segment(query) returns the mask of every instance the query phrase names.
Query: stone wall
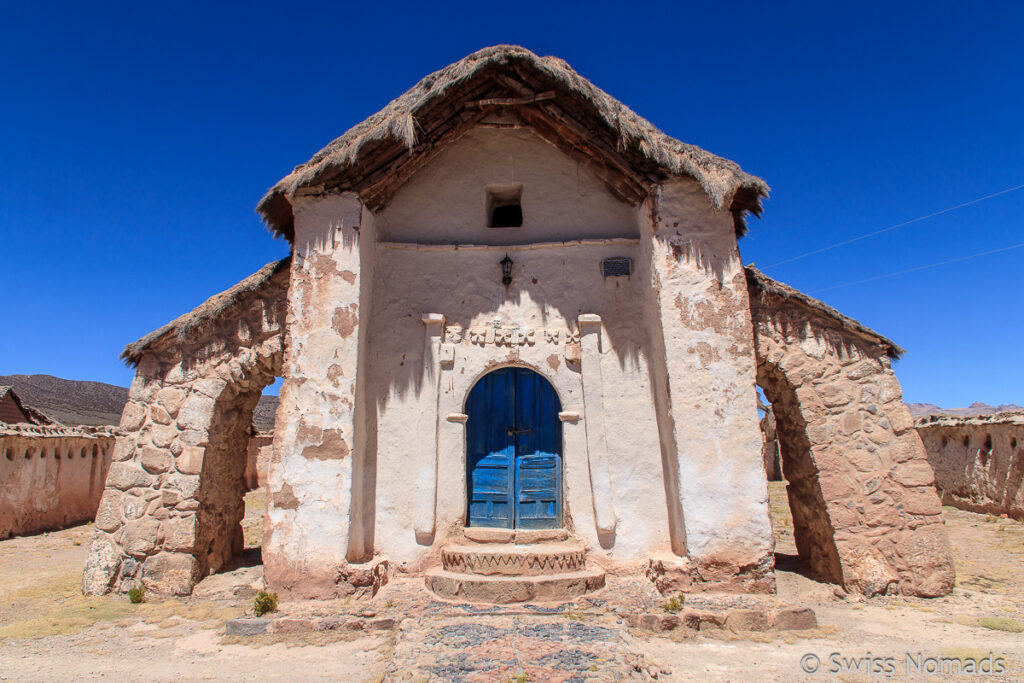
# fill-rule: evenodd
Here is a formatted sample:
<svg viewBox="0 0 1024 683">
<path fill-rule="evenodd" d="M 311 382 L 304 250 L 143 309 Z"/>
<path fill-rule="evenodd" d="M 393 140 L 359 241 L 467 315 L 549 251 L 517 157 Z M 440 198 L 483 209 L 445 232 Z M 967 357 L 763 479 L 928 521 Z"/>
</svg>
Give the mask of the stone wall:
<svg viewBox="0 0 1024 683">
<path fill-rule="evenodd" d="M 1024 521 L 1024 413 L 1001 413 L 996 415 L 972 417 L 928 416 L 918 419 L 916 426 L 935 474 L 937 488 L 944 502 L 962 509 L 993 514 L 1004 514 Z"/>
<path fill-rule="evenodd" d="M 52 529 L 92 519 L 96 513 L 114 446 L 114 432 L 111 428 L 48 426 L 0 423 L 0 538 Z"/>
<path fill-rule="evenodd" d="M 892 347 L 842 322 L 830 313 L 805 303 L 806 297 L 787 297 L 763 290 L 751 278 L 751 299 L 757 349 L 758 381 L 774 411 L 798 550 L 818 577 L 869 595 L 891 592 L 928 596 L 946 595 L 953 587 L 954 572 L 933 475 L 887 355 Z"/>
<path fill-rule="evenodd" d="M 124 591 L 140 583 L 156 593 L 187 595 L 200 578 L 223 567 L 243 546 L 241 522 L 244 512 L 245 474 L 253 411 L 263 389 L 281 373 L 288 269 L 288 260 L 268 267 L 235 288 L 210 299 L 204 305 L 136 345 L 138 366 L 123 414 L 103 497 L 96 515 L 96 534 L 83 574 L 83 591 L 88 594 Z"/>
</svg>

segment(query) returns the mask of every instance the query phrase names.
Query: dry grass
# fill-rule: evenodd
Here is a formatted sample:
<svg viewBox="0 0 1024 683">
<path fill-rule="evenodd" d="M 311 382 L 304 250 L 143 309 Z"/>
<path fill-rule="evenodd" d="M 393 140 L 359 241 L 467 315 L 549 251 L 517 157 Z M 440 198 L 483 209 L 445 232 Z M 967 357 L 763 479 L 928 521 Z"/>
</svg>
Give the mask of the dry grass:
<svg viewBox="0 0 1024 683">
<path fill-rule="evenodd" d="M 978 625 L 988 629 L 1014 633 L 1024 632 L 1024 623 L 1015 619 L 1007 617 L 982 617 L 977 620 Z"/>
</svg>

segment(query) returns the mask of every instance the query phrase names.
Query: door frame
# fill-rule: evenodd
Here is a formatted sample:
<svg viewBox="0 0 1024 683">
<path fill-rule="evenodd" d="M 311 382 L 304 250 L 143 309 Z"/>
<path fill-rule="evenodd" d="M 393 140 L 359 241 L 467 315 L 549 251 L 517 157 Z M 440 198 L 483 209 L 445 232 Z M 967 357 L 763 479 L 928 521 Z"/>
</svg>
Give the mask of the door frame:
<svg viewBox="0 0 1024 683">
<path fill-rule="evenodd" d="M 463 464 L 465 503 L 463 510 L 463 525 L 470 527 L 470 507 L 472 503 L 472 479 L 470 446 L 473 426 L 469 423 L 469 410 L 470 398 L 481 381 L 497 372 L 513 369 L 527 371 L 538 376 L 545 383 L 552 393 L 556 402 L 554 409 L 556 422 L 559 426 L 558 433 L 557 464 L 555 472 L 555 483 L 557 498 L 557 519 L 555 528 L 564 528 L 566 519 L 565 480 L 565 434 L 560 415 L 565 406 L 555 381 L 537 368 L 523 362 L 511 362 L 490 367 L 475 378 L 468 388 L 462 403 L 462 410 L 466 420 L 463 443 Z M 516 453 L 517 448 L 513 447 L 509 470 L 509 496 L 512 510 L 509 527 L 474 527 L 516 530 L 520 503 L 517 484 L 520 472 L 520 459 Z"/>
</svg>

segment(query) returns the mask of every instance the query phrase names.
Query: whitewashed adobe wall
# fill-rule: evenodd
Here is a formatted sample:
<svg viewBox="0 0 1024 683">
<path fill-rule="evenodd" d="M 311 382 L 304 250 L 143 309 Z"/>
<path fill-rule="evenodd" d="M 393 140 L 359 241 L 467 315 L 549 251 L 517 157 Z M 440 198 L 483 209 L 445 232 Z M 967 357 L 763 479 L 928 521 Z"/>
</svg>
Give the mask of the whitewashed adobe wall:
<svg viewBox="0 0 1024 683">
<path fill-rule="evenodd" d="M 424 169 L 413 175 L 392 199 L 386 208 L 374 217 L 379 241 L 391 242 L 490 244 L 521 244 L 533 242 L 551 242 L 584 237 L 636 237 L 636 209 L 612 196 L 587 165 L 573 160 L 528 129 L 476 128 L 446 148 Z M 487 187 L 506 187 L 522 184 L 523 227 L 514 229 L 487 228 Z"/>
<path fill-rule="evenodd" d="M 695 181 L 680 179 L 667 182 L 647 201 L 641 263 L 647 271 L 646 307 L 653 357 L 655 395 L 665 466 L 665 485 L 672 518 L 672 545 L 675 556 L 686 555 L 686 562 L 665 558 L 656 571 L 673 570 L 682 589 L 691 581 L 713 589 L 773 590 L 773 547 L 755 393 L 755 363 L 748 293 L 730 213 L 714 209 L 705 193 Z"/>
<path fill-rule="evenodd" d="M 413 177 L 381 214 L 370 217 L 379 236 L 369 335 L 367 384 L 377 429 L 374 545 L 380 552 L 412 569 L 431 561 L 431 549 L 456 532 L 465 515 L 465 426 L 446 417 L 461 412 L 470 387 L 486 371 L 505 365 L 530 366 L 555 386 L 565 411 L 580 413 L 580 421 L 564 423 L 564 512 L 568 525 L 587 540 L 596 558 L 611 563 L 637 563 L 655 554 L 696 555 L 696 579 L 729 582 L 736 567 L 755 566 L 760 576 L 770 572 L 771 539 L 754 393 L 754 365 L 749 307 L 730 214 L 716 211 L 695 182 L 678 183 L 662 206 L 669 233 L 685 235 L 688 246 L 679 252 L 652 228 L 649 207 L 633 208 L 615 199 L 591 173 L 528 132 L 481 130 L 461 140 Z M 487 229 L 484 205 L 487 185 L 523 182 L 523 229 Z M 632 257 L 635 271 L 630 278 L 602 278 L 600 260 L 614 256 Z M 495 323 L 534 335 L 518 343 L 480 339 L 480 332 Z M 665 382 L 666 342 L 676 402 L 657 404 L 651 378 Z M 437 504 L 430 516 L 431 495 L 423 493 L 422 476 L 431 456 L 436 457 Z M 599 370 L 601 392 L 591 406 L 584 399 L 584 382 Z M 514 262 L 512 286 L 504 288 L 498 262 L 507 252 Z M 665 314 L 679 320 L 666 336 L 659 319 Z M 426 313 L 444 317 L 445 325 L 423 322 Z M 541 212 L 526 200 L 538 195 L 545 199 Z M 645 262 L 656 254 L 658 275 Z M 681 312 L 676 302 L 682 298 L 693 308 Z M 430 324 L 444 337 L 430 341 Z M 580 316 L 600 318 L 581 326 Z M 679 432 L 659 440 L 659 431 Z M 664 294 L 653 300 L 652 286 Z M 690 506 L 685 522 L 680 508 Z"/>
</svg>

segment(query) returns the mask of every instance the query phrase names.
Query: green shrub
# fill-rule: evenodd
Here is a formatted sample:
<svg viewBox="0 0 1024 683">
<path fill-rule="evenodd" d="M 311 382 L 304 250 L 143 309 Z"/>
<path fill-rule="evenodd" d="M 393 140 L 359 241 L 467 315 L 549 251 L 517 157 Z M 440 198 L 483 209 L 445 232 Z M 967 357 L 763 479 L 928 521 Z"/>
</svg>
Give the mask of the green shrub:
<svg viewBox="0 0 1024 683">
<path fill-rule="evenodd" d="M 685 601 L 685 595 L 679 594 L 666 601 L 662 606 L 663 610 L 670 613 L 677 613 L 683 609 Z"/>
<path fill-rule="evenodd" d="M 129 601 L 133 604 L 143 603 L 145 596 L 145 589 L 143 585 L 138 585 L 129 589 L 128 594 Z"/>
<path fill-rule="evenodd" d="M 260 590 L 254 598 L 253 612 L 258 617 L 277 611 L 278 601 L 278 597 L 277 593 L 267 593 L 266 591 Z"/>
</svg>

